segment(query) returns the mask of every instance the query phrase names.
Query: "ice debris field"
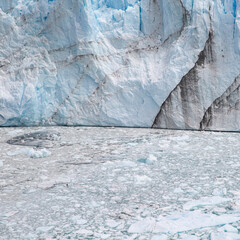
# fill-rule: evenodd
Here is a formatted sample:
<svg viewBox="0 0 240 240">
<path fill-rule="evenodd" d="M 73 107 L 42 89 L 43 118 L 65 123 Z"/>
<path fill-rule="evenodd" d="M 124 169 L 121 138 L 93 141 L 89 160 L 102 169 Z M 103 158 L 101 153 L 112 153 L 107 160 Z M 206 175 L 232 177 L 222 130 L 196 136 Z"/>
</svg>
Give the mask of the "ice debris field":
<svg viewBox="0 0 240 240">
<path fill-rule="evenodd" d="M 0 128 L 0 240 L 29 239 L 65 239 L 152 240 L 235 240 L 240 239 L 240 163 L 239 159 L 240 135 L 232 133 L 175 131 L 169 130 L 71 127 L 36 128 Z"/>
</svg>

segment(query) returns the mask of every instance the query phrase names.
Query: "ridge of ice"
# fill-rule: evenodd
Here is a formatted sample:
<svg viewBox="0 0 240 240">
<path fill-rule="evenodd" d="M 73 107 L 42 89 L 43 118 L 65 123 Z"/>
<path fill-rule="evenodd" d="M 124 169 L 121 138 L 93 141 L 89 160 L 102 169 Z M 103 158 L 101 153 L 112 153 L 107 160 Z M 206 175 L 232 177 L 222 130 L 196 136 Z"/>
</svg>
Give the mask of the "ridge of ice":
<svg viewBox="0 0 240 240">
<path fill-rule="evenodd" d="M 187 231 L 216 226 L 223 225 L 236 222 L 240 220 L 240 215 L 234 214 L 230 215 L 224 214 L 220 216 L 215 215 L 211 214 L 207 214 L 201 213 L 197 211 L 191 212 L 175 213 L 165 217 L 160 216 L 157 221 L 153 218 L 147 218 L 134 223 L 129 227 L 128 232 L 131 233 L 142 233 L 146 232 L 163 233 L 169 233 L 173 234 Z"/>
</svg>

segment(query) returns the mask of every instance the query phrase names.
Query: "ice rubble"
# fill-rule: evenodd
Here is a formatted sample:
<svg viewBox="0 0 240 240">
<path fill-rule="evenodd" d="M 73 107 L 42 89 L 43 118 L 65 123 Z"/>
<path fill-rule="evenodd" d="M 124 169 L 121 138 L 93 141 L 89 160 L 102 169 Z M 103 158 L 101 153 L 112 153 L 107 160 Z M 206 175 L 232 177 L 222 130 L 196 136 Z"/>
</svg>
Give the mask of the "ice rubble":
<svg viewBox="0 0 240 240">
<path fill-rule="evenodd" d="M 199 200 L 193 200 L 189 202 L 188 202 L 183 206 L 184 210 L 192 210 L 205 207 L 208 206 L 218 205 L 224 203 L 229 202 L 232 200 L 229 198 L 225 198 L 217 196 L 213 196 L 215 197 L 206 197 Z"/>
<path fill-rule="evenodd" d="M 47 124 L 82 125 L 108 125 L 174 128 L 239 130 L 240 126 L 238 101 L 239 97 L 240 51 L 240 3 L 234 0 L 145 0 L 50 0 L 5 0 L 0 3 L 0 126 L 10 126 Z"/>
<path fill-rule="evenodd" d="M 0 219 L 1 239 L 57 239 L 113 239 L 120 240 L 124 239 L 175 240 L 230 240 L 239 239 L 240 215 L 239 155 L 236 151 L 240 146 L 240 135 L 231 133 L 160 130 L 147 129 L 70 127 L 53 127 L 54 132 L 61 134 L 61 139 L 50 148 L 51 156 L 37 160 L 32 160 L 27 156 L 7 154 L 27 147 L 5 143 L 10 138 L 20 134 L 28 139 L 29 135 L 41 131 L 42 127 L 20 128 L 20 132 L 12 128 L 0 128 L 0 158 L 3 164 L 0 168 L 1 179 L 0 184 Z M 136 161 L 141 158 L 146 159 L 152 155 L 157 158 L 153 165 L 146 164 Z M 43 136 L 38 134 L 33 136 Z"/>
<path fill-rule="evenodd" d="M 14 156 L 22 154 L 24 154 L 29 157 L 34 158 L 42 158 L 47 157 L 51 155 L 51 152 L 48 150 L 44 148 L 39 149 L 29 148 L 22 148 L 24 149 L 20 149 L 15 151 L 11 151 L 6 154 L 9 156 Z"/>
<path fill-rule="evenodd" d="M 132 233 L 143 233 L 147 232 L 162 233 L 169 233 L 173 234 L 193 230 L 221 225 L 236 222 L 240 220 L 240 215 L 224 215 L 219 216 L 211 214 L 206 214 L 195 211 L 192 212 L 174 213 L 166 217 L 160 216 L 157 221 L 153 218 L 146 218 L 135 223 L 131 225 L 127 232 Z"/>
</svg>

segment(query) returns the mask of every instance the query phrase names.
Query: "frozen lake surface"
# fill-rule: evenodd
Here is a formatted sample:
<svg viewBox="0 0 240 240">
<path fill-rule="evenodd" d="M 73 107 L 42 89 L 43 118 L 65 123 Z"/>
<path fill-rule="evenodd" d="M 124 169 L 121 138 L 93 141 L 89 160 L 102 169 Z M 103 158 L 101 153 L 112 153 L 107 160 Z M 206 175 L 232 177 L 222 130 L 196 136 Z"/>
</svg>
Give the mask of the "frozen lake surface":
<svg viewBox="0 0 240 240">
<path fill-rule="evenodd" d="M 42 128 L 0 128 L 0 240 L 31 239 L 104 239 L 116 240 L 125 239 L 160 240 L 176 239 L 195 240 L 199 239 L 224 240 L 231 240 L 240 239 L 240 183 L 240 134 L 234 133 L 199 132 L 141 129 L 66 127 L 58 127 Z"/>
</svg>

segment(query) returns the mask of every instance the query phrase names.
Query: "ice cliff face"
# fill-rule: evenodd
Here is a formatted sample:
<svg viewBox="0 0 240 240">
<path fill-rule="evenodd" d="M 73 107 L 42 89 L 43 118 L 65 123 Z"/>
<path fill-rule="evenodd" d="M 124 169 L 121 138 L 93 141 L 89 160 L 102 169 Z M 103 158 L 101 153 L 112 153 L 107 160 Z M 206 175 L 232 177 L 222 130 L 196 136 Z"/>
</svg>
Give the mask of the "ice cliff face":
<svg viewBox="0 0 240 240">
<path fill-rule="evenodd" d="M 71 125 L 133 126 L 147 127 L 193 129 L 240 130 L 240 97 L 240 4 L 239 0 L 68 0 L 0 0 L 0 126 L 37 125 L 41 124 L 50 125 L 58 124 Z"/>
</svg>

